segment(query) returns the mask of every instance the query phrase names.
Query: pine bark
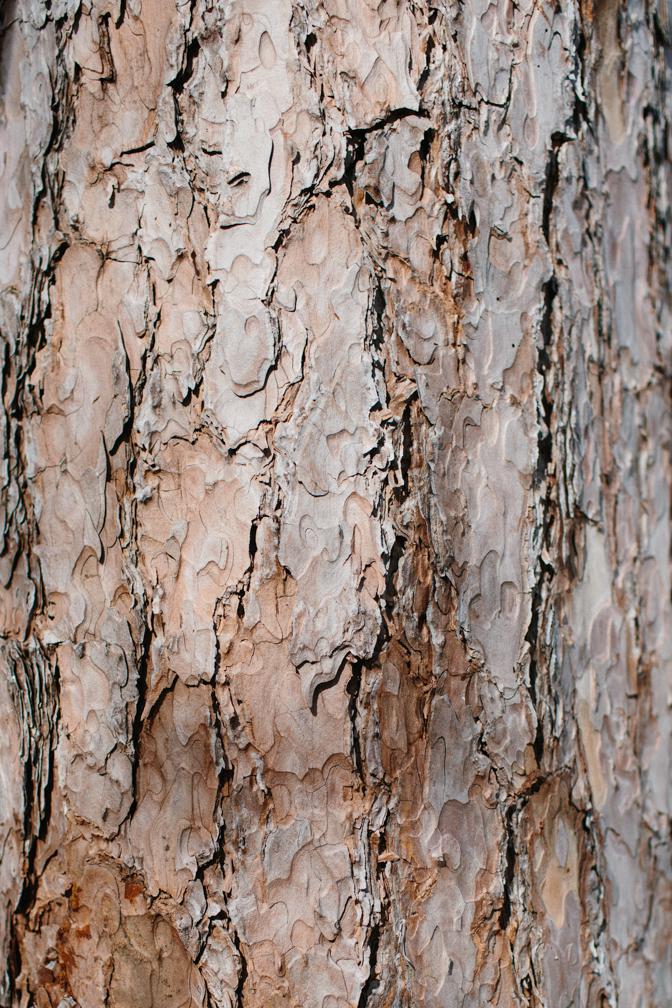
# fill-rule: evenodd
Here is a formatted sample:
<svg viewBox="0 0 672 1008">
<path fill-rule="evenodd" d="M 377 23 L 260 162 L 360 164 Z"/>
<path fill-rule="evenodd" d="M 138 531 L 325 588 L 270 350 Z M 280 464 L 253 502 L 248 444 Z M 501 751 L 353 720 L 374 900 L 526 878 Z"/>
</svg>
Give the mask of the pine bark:
<svg viewBox="0 0 672 1008">
<path fill-rule="evenodd" d="M 3 354 L 0 741 L 0 1004 L 6 1008 L 460 1008 L 495 1006 L 666 1008 L 672 1003 L 670 390 L 669 15 L 641 0 L 496 3 L 472 0 L 8 0 L 1 39 L 0 328 Z"/>
</svg>

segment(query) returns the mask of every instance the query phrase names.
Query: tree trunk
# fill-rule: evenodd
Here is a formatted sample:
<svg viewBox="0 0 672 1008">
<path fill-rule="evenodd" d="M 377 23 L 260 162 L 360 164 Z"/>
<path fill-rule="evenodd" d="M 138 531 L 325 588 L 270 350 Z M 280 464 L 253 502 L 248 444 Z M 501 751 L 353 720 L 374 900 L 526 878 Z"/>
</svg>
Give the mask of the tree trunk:
<svg viewBox="0 0 672 1008">
<path fill-rule="evenodd" d="M 639 0 L 494 3 L 477 0 L 8 0 L 2 38 L 0 325 L 3 336 L 0 793 L 2 1005 L 44 1008 L 268 1008 L 667 1007 L 672 1004 L 670 436 L 670 217 L 668 15 Z"/>
</svg>

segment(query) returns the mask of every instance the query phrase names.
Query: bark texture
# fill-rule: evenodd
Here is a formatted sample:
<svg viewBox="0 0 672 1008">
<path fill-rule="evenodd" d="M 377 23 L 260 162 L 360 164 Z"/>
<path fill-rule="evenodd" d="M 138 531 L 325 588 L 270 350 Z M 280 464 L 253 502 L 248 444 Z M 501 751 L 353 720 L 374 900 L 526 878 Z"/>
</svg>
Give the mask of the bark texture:
<svg viewBox="0 0 672 1008">
<path fill-rule="evenodd" d="M 482 1006 L 668 1008 L 672 1003 L 670 437 L 669 11 L 635 0 L 463 0 L 8 0 L 2 13 L 0 326 L 3 344 L 0 743 L 0 945 L 5 955 L 0 1003 L 7 1008 L 464 1008 Z"/>
</svg>

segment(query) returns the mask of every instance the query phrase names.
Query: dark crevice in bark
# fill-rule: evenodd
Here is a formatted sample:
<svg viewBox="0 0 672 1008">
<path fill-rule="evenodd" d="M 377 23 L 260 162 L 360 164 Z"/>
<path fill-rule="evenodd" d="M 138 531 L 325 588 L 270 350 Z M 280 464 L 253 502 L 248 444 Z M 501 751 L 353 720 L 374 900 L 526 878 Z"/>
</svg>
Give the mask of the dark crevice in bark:
<svg viewBox="0 0 672 1008">
<path fill-rule="evenodd" d="M 147 700 L 149 679 L 151 666 L 151 649 L 153 638 L 153 632 L 149 622 L 145 623 L 144 632 L 137 665 L 136 681 L 137 685 L 137 693 L 136 704 L 131 729 L 131 740 L 133 748 L 131 767 L 131 791 L 132 799 L 126 817 L 126 821 L 132 821 L 138 802 L 138 777 L 141 759 L 141 743 L 143 731 L 145 724 L 145 708 Z"/>
<path fill-rule="evenodd" d="M 183 132 L 183 118 L 179 100 L 187 84 L 193 75 L 195 65 L 201 51 L 200 39 L 196 35 L 187 41 L 188 33 L 185 33 L 185 45 L 182 63 L 177 73 L 168 83 L 172 90 L 173 95 L 174 113 L 175 137 L 168 142 L 168 146 L 178 153 L 184 155 L 185 147 L 182 136 Z M 191 0 L 190 19 L 190 26 L 193 21 L 194 5 L 194 0 Z M 187 166 L 185 161 L 185 171 Z M 198 187 L 194 186 L 194 191 Z"/>
<path fill-rule="evenodd" d="M 504 855 L 504 871 L 502 904 L 499 917 L 499 927 L 502 932 L 506 931 L 513 915 L 513 890 L 517 864 L 520 852 L 520 838 L 518 829 L 521 813 L 533 795 L 537 794 L 550 778 L 566 772 L 566 767 L 561 767 L 553 774 L 539 773 L 523 791 L 517 794 L 506 810 L 504 818 L 504 830 L 506 841 Z"/>
<path fill-rule="evenodd" d="M 346 149 L 343 174 L 339 178 L 331 180 L 329 184 L 332 189 L 344 184 L 353 201 L 357 179 L 357 166 L 364 158 L 366 150 L 366 143 L 367 137 L 381 131 L 403 119 L 411 117 L 428 118 L 425 111 L 405 108 L 398 108 L 366 127 L 351 128 L 346 131 Z"/>
<path fill-rule="evenodd" d="M 542 231 L 547 244 L 550 248 L 550 224 L 555 195 L 559 180 L 559 151 L 563 144 L 572 139 L 562 132 L 554 132 L 551 137 L 551 146 L 547 160 L 542 208 Z"/>
<path fill-rule="evenodd" d="M 183 92 L 186 85 L 193 75 L 194 67 L 200 53 L 201 47 L 198 37 L 193 37 L 186 46 L 184 60 L 180 69 L 176 75 L 169 83 L 173 90 L 176 96 Z"/>
<path fill-rule="evenodd" d="M 574 56 L 574 91 L 573 126 L 577 140 L 584 125 L 592 131 L 592 127 L 586 102 L 583 96 L 586 92 L 586 68 L 585 64 L 586 52 L 586 38 L 581 17 L 580 6 L 573 24 Z"/>
<path fill-rule="evenodd" d="M 543 286 L 543 312 L 541 322 L 542 345 L 538 350 L 538 370 L 542 380 L 538 420 L 539 426 L 535 483 L 543 489 L 543 496 L 540 500 L 541 525 L 538 531 L 535 579 L 532 591 L 530 620 L 525 638 L 529 648 L 529 693 L 537 718 L 536 734 L 533 744 L 537 764 L 541 767 L 544 753 L 543 713 L 539 710 L 539 665 L 542 659 L 547 666 L 547 659 L 543 658 L 543 643 L 540 639 L 540 630 L 545 624 L 549 602 L 549 593 L 556 571 L 552 564 L 543 558 L 545 553 L 551 554 L 553 529 L 555 521 L 555 496 L 557 483 L 555 473 L 555 449 L 553 433 L 553 395 L 550 373 L 552 365 L 549 353 L 553 338 L 552 321 L 554 303 L 559 289 L 554 273 Z"/>
<path fill-rule="evenodd" d="M 384 585 L 380 601 L 381 626 L 369 657 L 355 661 L 347 689 L 354 765 L 368 799 L 389 799 L 393 793 L 384 766 L 371 765 L 366 755 L 380 747 L 380 726 L 377 719 L 377 690 L 386 656 L 393 645 L 408 657 L 425 645 L 420 635 L 426 619 L 426 607 L 421 604 L 412 641 L 407 640 L 403 620 L 408 615 L 405 596 L 399 596 L 402 586 L 406 589 L 407 564 L 423 546 L 415 542 L 403 507 L 417 488 L 411 474 L 418 463 L 415 430 L 421 412 L 417 386 L 405 398 L 400 416 L 383 421 L 383 428 L 390 423 L 392 447 L 373 512 L 375 516 L 390 515 L 393 535 L 382 553 Z M 372 350 L 372 376 L 379 395 L 379 409 L 389 409 L 400 378 L 388 349 L 394 338 L 392 326 L 393 308 L 388 309 L 387 298 L 395 293 L 379 264 L 385 258 L 385 249 L 379 246 L 375 235 L 389 226 L 387 210 L 379 196 L 366 187 L 358 167 L 368 155 L 367 138 L 406 117 L 430 118 L 424 111 L 400 109 L 370 127 L 347 132 L 346 169 L 342 177 L 332 184 L 345 184 L 351 199 L 352 212 L 357 224 L 364 223 L 360 233 L 372 273 L 373 285 L 367 320 L 367 345 Z M 399 976 L 391 977 L 379 966 L 393 947 L 401 961 L 407 961 L 397 928 L 391 930 L 395 912 L 395 896 L 385 888 L 385 879 L 394 866 L 378 860 L 375 853 L 376 871 L 367 872 L 367 891 L 374 900 L 373 882 L 379 885 L 380 909 L 374 912 L 366 937 L 369 971 L 357 1004 L 363 1008 L 395 996 L 395 1005 L 408 1004 Z M 419 153 L 423 185 L 435 135 L 434 129 L 428 126 L 422 137 Z M 423 709 L 430 708 L 433 686 L 423 697 Z M 379 832 L 377 851 L 383 841 Z"/>
<path fill-rule="evenodd" d="M 23 863 L 20 895 L 10 919 L 10 949 L 7 965 L 7 985 L 11 1004 L 17 992 L 16 983 L 22 968 L 18 928 L 19 920 L 25 925 L 36 900 L 40 877 L 36 861 L 38 841 L 45 840 L 50 819 L 54 768 L 54 750 L 58 729 L 59 707 L 59 685 L 58 668 L 55 659 L 51 662 L 39 643 L 34 642 L 30 652 L 16 644 L 8 645 L 11 649 L 6 655 L 10 671 L 9 682 L 15 705 L 15 712 L 21 728 L 21 755 L 23 762 Z"/>
<path fill-rule="evenodd" d="M 401 478 L 401 485 L 395 488 L 394 493 L 399 501 L 405 500 L 409 493 L 409 474 L 413 459 L 413 428 L 412 415 L 414 404 L 419 402 L 419 390 L 415 389 L 406 401 L 400 424 L 402 432 L 401 452 L 399 456 L 398 465 Z"/>
<path fill-rule="evenodd" d="M 236 991 L 236 1008 L 244 1008 L 245 1001 L 244 997 L 245 987 L 249 974 L 247 960 L 243 951 L 241 941 L 237 931 L 234 927 L 231 937 L 240 959 L 240 966 Z"/>
<path fill-rule="evenodd" d="M 262 516 L 258 516 L 250 526 L 248 546 L 249 558 L 249 563 L 247 568 L 243 575 L 243 582 L 238 591 L 239 599 L 237 609 L 237 617 L 242 620 L 245 614 L 245 597 L 249 591 L 252 576 L 257 552 L 257 531 Z"/>
<path fill-rule="evenodd" d="M 376 274 L 375 281 L 368 314 L 370 321 L 367 331 L 371 346 L 380 354 L 383 348 L 385 331 L 384 319 L 386 307 L 386 300 L 381 278 Z M 384 375 L 384 368 L 379 358 L 374 356 L 373 361 L 374 368 L 377 367 Z"/>
<path fill-rule="evenodd" d="M 132 389 L 132 381 L 129 361 L 121 325 L 117 321 L 117 328 L 120 340 L 124 353 L 124 366 L 129 393 L 127 401 L 127 413 L 119 434 L 111 446 L 107 449 L 109 456 L 114 456 L 122 444 L 130 444 L 135 417 L 134 398 L 131 393 Z M 131 477 L 134 473 L 135 467 L 135 459 L 132 455 L 130 463 L 132 470 Z"/>
<path fill-rule="evenodd" d="M 127 4 L 127 0 L 119 0 L 119 12 L 116 20 L 115 21 L 115 28 L 118 29 L 122 26 L 126 15 Z"/>
<path fill-rule="evenodd" d="M 606 896 L 601 859 L 601 852 L 604 848 L 604 837 L 600 835 L 600 828 L 591 809 L 583 809 L 572 801 L 570 795 L 570 802 L 580 817 L 585 854 L 584 867 L 584 880 L 582 886 L 582 900 L 585 910 L 587 929 L 590 937 L 588 949 L 594 963 L 594 975 L 599 983 L 607 1004 L 616 1003 L 613 980 L 614 972 L 608 941 L 608 922 L 605 902 Z"/>
<path fill-rule="evenodd" d="M 346 689 L 349 698 L 348 705 L 348 712 L 351 728 L 350 735 L 354 769 L 361 782 L 365 784 L 365 779 L 360 738 L 360 730 L 358 710 L 358 704 L 362 682 L 362 672 L 364 664 L 361 660 L 352 664 L 352 671 Z"/>
<path fill-rule="evenodd" d="M 379 744 L 379 730 L 374 713 L 370 709 L 370 689 L 365 703 L 361 693 L 369 677 L 379 678 L 386 649 L 395 637 L 395 605 L 398 599 L 398 584 L 399 567 L 408 544 L 406 534 L 398 529 L 389 551 L 383 555 L 384 569 L 384 588 L 381 599 L 381 621 L 377 638 L 370 655 L 354 662 L 347 686 L 353 765 L 369 803 L 387 792 L 388 786 L 375 767 L 367 765 L 362 743 L 368 723 L 368 738 Z M 406 401 L 401 418 L 396 422 L 394 439 L 396 449 L 387 468 L 375 510 L 382 511 L 385 498 L 400 505 L 409 494 L 409 476 L 413 455 L 413 405 L 417 398 L 417 389 Z M 381 945 L 385 941 L 390 918 L 389 897 L 386 893 L 381 896 L 378 910 L 373 911 L 366 938 L 369 972 L 358 999 L 358 1008 L 366 1008 L 379 993 L 384 978 L 377 974 Z M 384 389 L 388 378 L 386 371 L 388 360 L 383 356 L 386 333 L 385 317 L 387 305 L 384 286 L 374 267 L 374 284 L 367 327 L 368 343 L 372 351 L 372 365 L 376 382 L 376 370 L 380 373 Z M 379 830 L 374 855 L 370 853 L 371 830 L 367 819 L 363 823 L 368 832 L 366 865 L 367 891 L 374 903 L 373 887 L 382 883 L 381 864 L 377 859 L 380 843 L 384 843 L 385 829 Z M 375 870 L 371 870 L 372 856 L 375 861 Z"/>
<path fill-rule="evenodd" d="M 413 424 L 412 419 L 413 405 L 418 399 L 418 393 L 415 389 L 406 402 L 399 426 L 401 430 L 401 443 L 400 450 L 389 468 L 390 473 L 398 471 L 401 483 L 393 488 L 393 497 L 401 504 L 409 495 L 409 473 L 412 462 L 413 450 Z M 407 535 L 398 529 L 386 560 L 384 600 L 385 606 L 383 617 L 386 624 L 391 627 L 394 619 L 394 605 L 398 597 L 397 580 L 400 563 L 409 545 Z"/>
<path fill-rule="evenodd" d="M 224 720 L 217 691 L 221 667 L 221 654 L 218 630 L 218 621 L 222 613 L 222 599 L 215 606 L 213 614 L 213 631 L 215 635 L 215 658 L 213 674 L 210 683 L 210 704 L 213 718 L 215 747 L 215 760 L 218 765 L 217 809 L 215 817 L 218 821 L 216 838 L 214 842 L 211 856 L 198 862 L 195 877 L 200 880 L 206 890 L 205 874 L 208 868 L 218 864 L 224 872 L 226 856 L 227 819 L 225 809 L 225 801 L 230 795 L 234 777 L 234 767 L 226 753 Z M 244 1008 L 244 989 L 248 976 L 248 968 L 239 933 L 232 919 L 228 905 L 225 901 L 223 907 L 216 915 L 209 917 L 208 935 L 204 939 L 196 961 L 200 961 L 207 947 L 207 941 L 213 924 L 219 920 L 224 924 L 239 957 L 239 966 L 236 993 L 236 1008 Z M 207 1004 L 215 1008 L 210 992 L 206 990 Z"/>
<path fill-rule="evenodd" d="M 536 712 L 537 721 L 533 746 L 536 761 L 538 766 L 542 766 L 545 745 L 544 736 L 543 717 L 538 708 L 539 698 L 537 689 L 539 670 L 538 654 L 540 650 L 539 633 L 540 614 L 544 603 L 544 583 L 548 582 L 553 577 L 554 571 L 550 565 L 540 562 L 541 573 L 540 578 L 534 585 L 532 597 L 532 615 L 525 639 L 529 645 L 530 653 L 529 678 L 529 689 L 531 701 Z"/>
<path fill-rule="evenodd" d="M 172 79 L 168 81 L 168 85 L 172 88 L 176 96 L 182 93 L 186 85 L 193 75 L 195 64 L 200 52 L 201 47 L 199 38 L 196 35 L 187 42 L 187 36 L 185 33 L 185 45 L 182 63 L 177 73 Z M 191 0 L 190 9 L 190 29 L 193 22 L 194 6 L 194 0 Z"/>
<path fill-rule="evenodd" d="M 503 898 L 499 921 L 500 930 L 506 931 L 511 918 L 512 906 L 512 896 L 511 892 L 514 879 L 517 854 L 516 837 L 513 825 L 513 817 L 517 806 L 513 804 L 506 810 L 505 821 L 505 831 L 506 837 L 504 883 Z"/>
<path fill-rule="evenodd" d="M 348 135 L 352 138 L 358 140 L 364 140 L 368 134 L 380 131 L 402 119 L 412 117 L 427 118 L 427 114 L 421 109 L 416 109 L 400 107 L 392 110 L 388 113 L 364 127 L 354 127 L 348 130 Z"/>
<path fill-rule="evenodd" d="M 368 940 L 369 964 L 369 975 L 362 988 L 358 1002 L 358 1008 L 367 1008 L 371 997 L 378 993 L 379 979 L 377 975 L 379 946 L 385 922 L 381 911 L 380 918 L 374 922 L 369 933 Z"/>
<path fill-rule="evenodd" d="M 385 591 L 384 595 L 385 605 L 385 615 L 388 620 L 392 620 L 394 604 L 397 596 L 396 580 L 401 560 L 407 548 L 407 537 L 401 533 L 397 532 L 387 562 L 385 576 Z"/>
<path fill-rule="evenodd" d="M 418 79 L 417 88 L 419 92 L 422 92 L 429 78 L 432 56 L 435 46 L 435 42 L 433 36 L 430 34 L 427 39 L 425 50 L 425 64 Z M 429 24 L 432 23 L 430 14 Z"/>
<path fill-rule="evenodd" d="M 221 654 L 219 638 L 217 631 L 217 606 L 213 620 L 213 627 L 215 631 L 215 662 L 213 676 L 210 684 L 211 692 L 211 704 L 215 731 L 216 753 L 220 764 L 218 772 L 218 794 L 220 823 L 217 841 L 215 845 L 213 856 L 208 863 L 221 862 L 223 853 L 226 834 L 226 823 L 223 810 L 223 799 L 230 788 L 234 777 L 233 767 L 226 754 L 224 725 L 217 690 L 217 686 L 221 664 Z M 201 874 L 205 866 L 204 864 L 201 868 Z"/>
</svg>

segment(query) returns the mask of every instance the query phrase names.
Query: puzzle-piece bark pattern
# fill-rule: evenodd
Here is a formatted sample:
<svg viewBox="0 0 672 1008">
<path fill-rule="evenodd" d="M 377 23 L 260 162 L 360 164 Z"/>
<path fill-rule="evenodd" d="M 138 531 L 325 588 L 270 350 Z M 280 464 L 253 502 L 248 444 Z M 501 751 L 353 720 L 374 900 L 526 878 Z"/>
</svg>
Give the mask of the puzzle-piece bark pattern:
<svg viewBox="0 0 672 1008">
<path fill-rule="evenodd" d="M 386 1008 L 463 1008 L 579 1004 L 662 1008 L 672 1001 L 670 857 L 670 285 L 669 58 L 665 16 L 642 0 L 522 4 L 421 0 L 6 0 L 0 42 L 0 330 L 3 344 L 0 593 L 0 888 L 1 1006 L 49 1008 Z"/>
</svg>

